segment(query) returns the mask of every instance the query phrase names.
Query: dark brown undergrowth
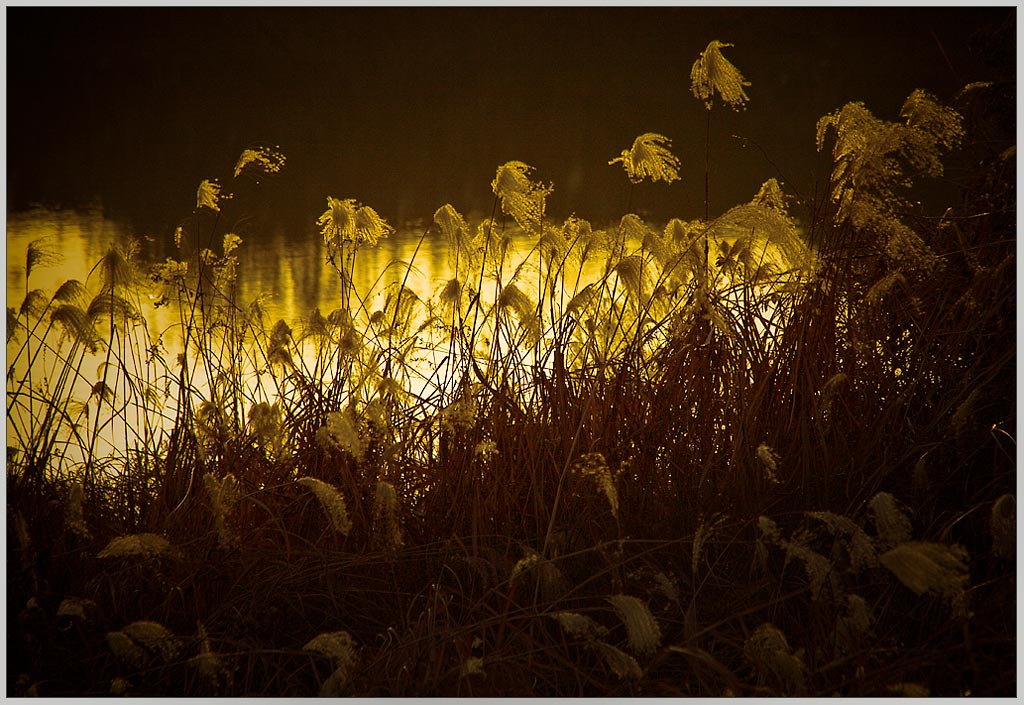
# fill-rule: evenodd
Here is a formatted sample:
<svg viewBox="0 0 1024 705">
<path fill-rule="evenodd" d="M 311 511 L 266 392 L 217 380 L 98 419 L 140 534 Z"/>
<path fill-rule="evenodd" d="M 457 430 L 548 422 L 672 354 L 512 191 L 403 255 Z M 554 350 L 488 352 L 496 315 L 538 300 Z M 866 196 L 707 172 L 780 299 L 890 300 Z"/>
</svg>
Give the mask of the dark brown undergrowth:
<svg viewBox="0 0 1024 705">
<path fill-rule="evenodd" d="M 804 204 L 806 231 L 800 239 L 776 181 L 721 217 L 653 227 L 632 214 L 603 232 L 574 217 L 560 226 L 545 219 L 547 188 L 516 161 L 497 170 L 495 216 L 472 228 L 450 205 L 439 209 L 424 236 L 448 239 L 453 277 L 431 296 L 400 283 L 386 287 L 378 311 L 351 286 L 358 253 L 391 230 L 367 205 L 331 198 L 319 224 L 341 289 L 337 311 L 276 323 L 237 293 L 237 235 L 225 233 L 219 185 L 203 181 L 194 213 L 177 232 L 183 258 L 156 265 L 144 283 L 134 248 L 113 248 L 90 281 L 50 294 L 27 290 L 25 305 L 8 313 L 7 693 L 52 696 L 644 696 L 1008 696 L 1016 690 L 1015 482 L 1016 384 L 1015 177 L 1011 147 L 992 138 L 996 85 L 966 89 L 955 112 L 918 91 L 892 123 L 853 103 L 819 122 L 819 147 L 835 167 L 819 202 Z M 907 183 L 941 175 L 941 156 L 958 145 L 972 166 L 960 179 L 963 199 L 934 218 L 914 209 Z M 141 292 L 152 283 L 180 313 L 180 354 L 174 361 L 141 324 Z M 629 176 L 672 173 L 664 153 L 625 151 Z M 284 163 L 274 150 L 252 151 L 235 172 Z M 513 230 L 533 248 L 519 265 L 507 251 Z M 41 243 L 31 250 L 27 272 L 48 262 Z M 125 438 L 117 452 L 99 453 L 99 439 Z M 101 361 L 98 381 L 86 376 L 94 357 Z"/>
</svg>

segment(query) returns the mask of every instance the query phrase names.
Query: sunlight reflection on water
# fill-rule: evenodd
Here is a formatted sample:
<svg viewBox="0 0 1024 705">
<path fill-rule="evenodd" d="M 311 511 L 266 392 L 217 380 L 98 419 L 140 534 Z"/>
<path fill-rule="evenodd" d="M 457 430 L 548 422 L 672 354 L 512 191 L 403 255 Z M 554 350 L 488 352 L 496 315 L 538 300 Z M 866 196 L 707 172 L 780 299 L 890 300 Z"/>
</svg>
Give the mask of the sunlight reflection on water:
<svg viewBox="0 0 1024 705">
<path fill-rule="evenodd" d="M 134 237 L 139 243 L 140 283 L 139 302 L 150 342 L 161 341 L 169 368 L 181 350 L 180 317 L 174 305 L 156 306 L 158 294 L 146 275 L 151 264 L 185 256 L 161 238 L 138 236 L 129 226 L 106 217 L 101 209 L 55 210 L 41 208 L 7 215 L 7 306 L 18 312 L 29 290 L 42 289 L 47 301 L 63 283 L 74 278 L 84 283 L 91 299 L 101 288 L 99 271 L 93 269 L 110 247 Z M 337 272 L 325 262 L 325 247 L 312 225 L 309 232 L 297 235 L 280 228 L 243 242 L 237 253 L 239 261 L 239 301 L 243 307 L 263 294 L 270 323 L 281 318 L 293 327 L 318 307 L 325 315 L 341 306 L 341 288 Z M 421 239 L 423 233 L 406 230 L 359 252 L 354 283 L 359 297 L 366 297 L 366 315 L 384 307 L 388 285 L 403 282 L 423 300 L 436 297 L 452 275 L 446 240 L 435 235 Z M 83 357 L 73 395 L 78 402 L 88 399 L 104 359 L 102 353 Z M 31 242 L 42 239 L 59 254 L 59 262 L 34 268 L 26 287 L 26 252 Z M 504 278 L 508 280 L 533 245 L 533 241 L 518 237 L 513 242 Z M 11 393 L 12 380 L 22 380 L 28 367 L 26 356 L 21 355 L 8 382 L 8 436 L 12 429 Z M 98 453 L 126 446 L 125 432 L 115 430 L 102 436 Z M 438 355 L 426 355 L 415 373 L 423 385 L 440 364 Z M 520 277 L 520 286 L 536 293 L 536 276 Z M 20 337 L 7 348 L 8 366 L 19 347 Z M 493 298 L 485 288 L 483 299 Z"/>
</svg>

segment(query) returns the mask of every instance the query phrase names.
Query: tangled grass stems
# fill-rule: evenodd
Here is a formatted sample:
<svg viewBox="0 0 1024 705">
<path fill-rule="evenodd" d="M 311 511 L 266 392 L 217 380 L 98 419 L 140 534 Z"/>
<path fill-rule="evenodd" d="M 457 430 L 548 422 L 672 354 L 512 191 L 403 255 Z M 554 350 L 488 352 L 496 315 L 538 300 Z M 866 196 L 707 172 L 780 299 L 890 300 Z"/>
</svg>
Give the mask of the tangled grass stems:
<svg viewBox="0 0 1024 705">
<path fill-rule="evenodd" d="M 89 287 L 69 284 L 52 296 L 28 288 L 9 345 L 8 413 L 18 453 L 8 457 L 10 598 L 13 690 L 24 694 L 305 695 L 544 695 L 878 695 L 902 692 L 999 695 L 1013 691 L 1014 602 L 1009 542 L 1014 515 L 1014 371 L 1013 183 L 991 176 L 972 188 L 997 206 L 978 214 L 959 206 L 937 221 L 904 217 L 905 183 L 928 172 L 955 141 L 957 119 L 915 93 L 898 122 L 880 121 L 860 106 L 822 122 L 819 149 L 837 139 L 830 157 L 843 162 L 805 218 L 816 249 L 804 246 L 777 181 L 719 217 L 655 226 L 630 213 L 605 231 L 573 216 L 558 227 L 546 209 L 551 191 L 523 162 L 507 162 L 494 176 L 492 213 L 475 229 L 450 204 L 438 209 L 391 285 L 380 272 L 371 292 L 353 288 L 359 251 L 392 231 L 384 219 L 358 201 L 331 198 L 319 223 L 340 296 L 338 308 L 297 321 L 273 320 L 237 286 L 239 235 L 222 230 L 239 202 L 206 180 L 179 234 L 183 257 L 153 267 L 153 281 L 177 309 L 182 357 L 167 366 L 155 337 L 136 320 L 144 297 L 128 250 L 107 254 Z M 432 233 L 450 246 L 452 276 L 432 294 L 414 289 L 416 259 Z M 145 651 L 126 624 L 166 629 L 176 651 Z M 344 632 L 348 649 L 320 657 L 302 647 Z M 664 161 L 632 176 L 671 176 L 666 153 L 640 149 L 635 159 Z M 99 441 L 109 433 L 123 436 L 125 445 L 104 458 Z M 236 176 L 279 161 L 242 156 Z M 883 172 L 881 180 L 849 181 L 849 168 Z M 901 148 L 878 163 L 871 148 L 893 144 Z M 83 372 L 92 356 L 101 364 L 96 380 Z M 47 264 L 37 246 L 27 270 Z M 927 669 L 941 658 L 963 668 Z"/>
</svg>

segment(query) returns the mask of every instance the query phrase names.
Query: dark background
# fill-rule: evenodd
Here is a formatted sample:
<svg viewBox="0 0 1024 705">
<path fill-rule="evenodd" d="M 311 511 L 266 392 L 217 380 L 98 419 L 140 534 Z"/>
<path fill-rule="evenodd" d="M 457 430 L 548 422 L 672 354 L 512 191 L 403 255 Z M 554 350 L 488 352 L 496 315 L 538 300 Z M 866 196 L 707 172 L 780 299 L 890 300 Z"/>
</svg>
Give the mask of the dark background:
<svg viewBox="0 0 1024 705">
<path fill-rule="evenodd" d="M 850 101 L 861 100 L 878 116 L 893 119 L 910 91 L 923 87 L 948 102 L 966 82 L 991 79 L 1015 63 L 1015 8 L 739 8 L 735 7 L 585 8 L 35 8 L 7 8 L 7 179 L 9 212 L 37 203 L 69 206 L 97 200 L 111 213 L 150 228 L 168 228 L 194 206 L 195 187 L 202 178 L 220 177 L 230 191 L 233 162 L 244 147 L 260 142 L 279 145 L 289 159 L 288 172 L 266 188 L 263 204 L 312 228 L 327 195 L 355 198 L 374 207 L 393 224 L 429 216 L 447 201 L 464 213 L 491 211 L 490 183 L 497 166 L 513 158 L 537 167 L 535 178 L 555 184 L 547 212 L 556 219 L 575 213 L 600 224 L 623 215 L 629 187 L 621 167 L 606 164 L 642 132 L 663 132 L 682 161 L 682 182 L 637 186 L 633 208 L 655 219 L 703 215 L 705 108 L 690 94 L 690 66 L 712 38 L 736 44 L 724 52 L 750 82 L 748 109 L 738 113 L 719 107 L 713 111 L 711 214 L 751 198 L 764 179 L 778 176 L 790 192 L 808 197 L 828 164 L 814 149 L 816 119 Z M 728 137 L 733 133 L 754 140 L 762 150 Z"/>
</svg>

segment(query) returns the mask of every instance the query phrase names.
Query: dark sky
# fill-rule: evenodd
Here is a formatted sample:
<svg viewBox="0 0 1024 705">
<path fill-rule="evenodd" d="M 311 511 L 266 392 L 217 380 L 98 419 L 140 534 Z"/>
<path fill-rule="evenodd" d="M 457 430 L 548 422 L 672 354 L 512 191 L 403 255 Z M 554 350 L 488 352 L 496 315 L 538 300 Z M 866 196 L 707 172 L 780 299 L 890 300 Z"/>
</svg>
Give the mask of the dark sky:
<svg viewBox="0 0 1024 705">
<path fill-rule="evenodd" d="M 288 174 L 267 190 L 269 200 L 315 221 L 327 195 L 357 198 L 394 222 L 430 215 L 447 201 L 463 212 L 491 208 L 490 182 L 498 165 L 514 159 L 533 165 L 538 179 L 555 183 L 548 211 L 556 219 L 574 213 L 601 223 L 623 214 L 629 187 L 622 170 L 606 164 L 642 132 L 660 132 L 671 138 L 683 165 L 681 183 L 637 186 L 632 202 L 655 219 L 702 215 L 705 108 L 690 94 L 690 66 L 712 38 L 733 43 L 725 53 L 752 84 L 746 112 L 713 111 L 712 212 L 749 199 L 764 179 L 776 175 L 793 191 L 810 192 L 816 175 L 815 122 L 821 115 L 859 99 L 878 115 L 893 119 L 906 95 L 920 86 L 949 101 L 962 85 L 1014 65 L 1015 8 L 766 8 L 712 7 L 356 8 L 111 8 L 7 8 L 8 198 L 12 210 L 34 201 L 72 203 L 95 197 L 132 218 L 173 219 L 187 212 L 200 179 L 228 175 L 240 150 L 256 142 L 279 144 L 290 159 Z M 754 147 L 744 147 L 729 134 L 747 136 L 762 146 L 775 167 Z"/>
</svg>

